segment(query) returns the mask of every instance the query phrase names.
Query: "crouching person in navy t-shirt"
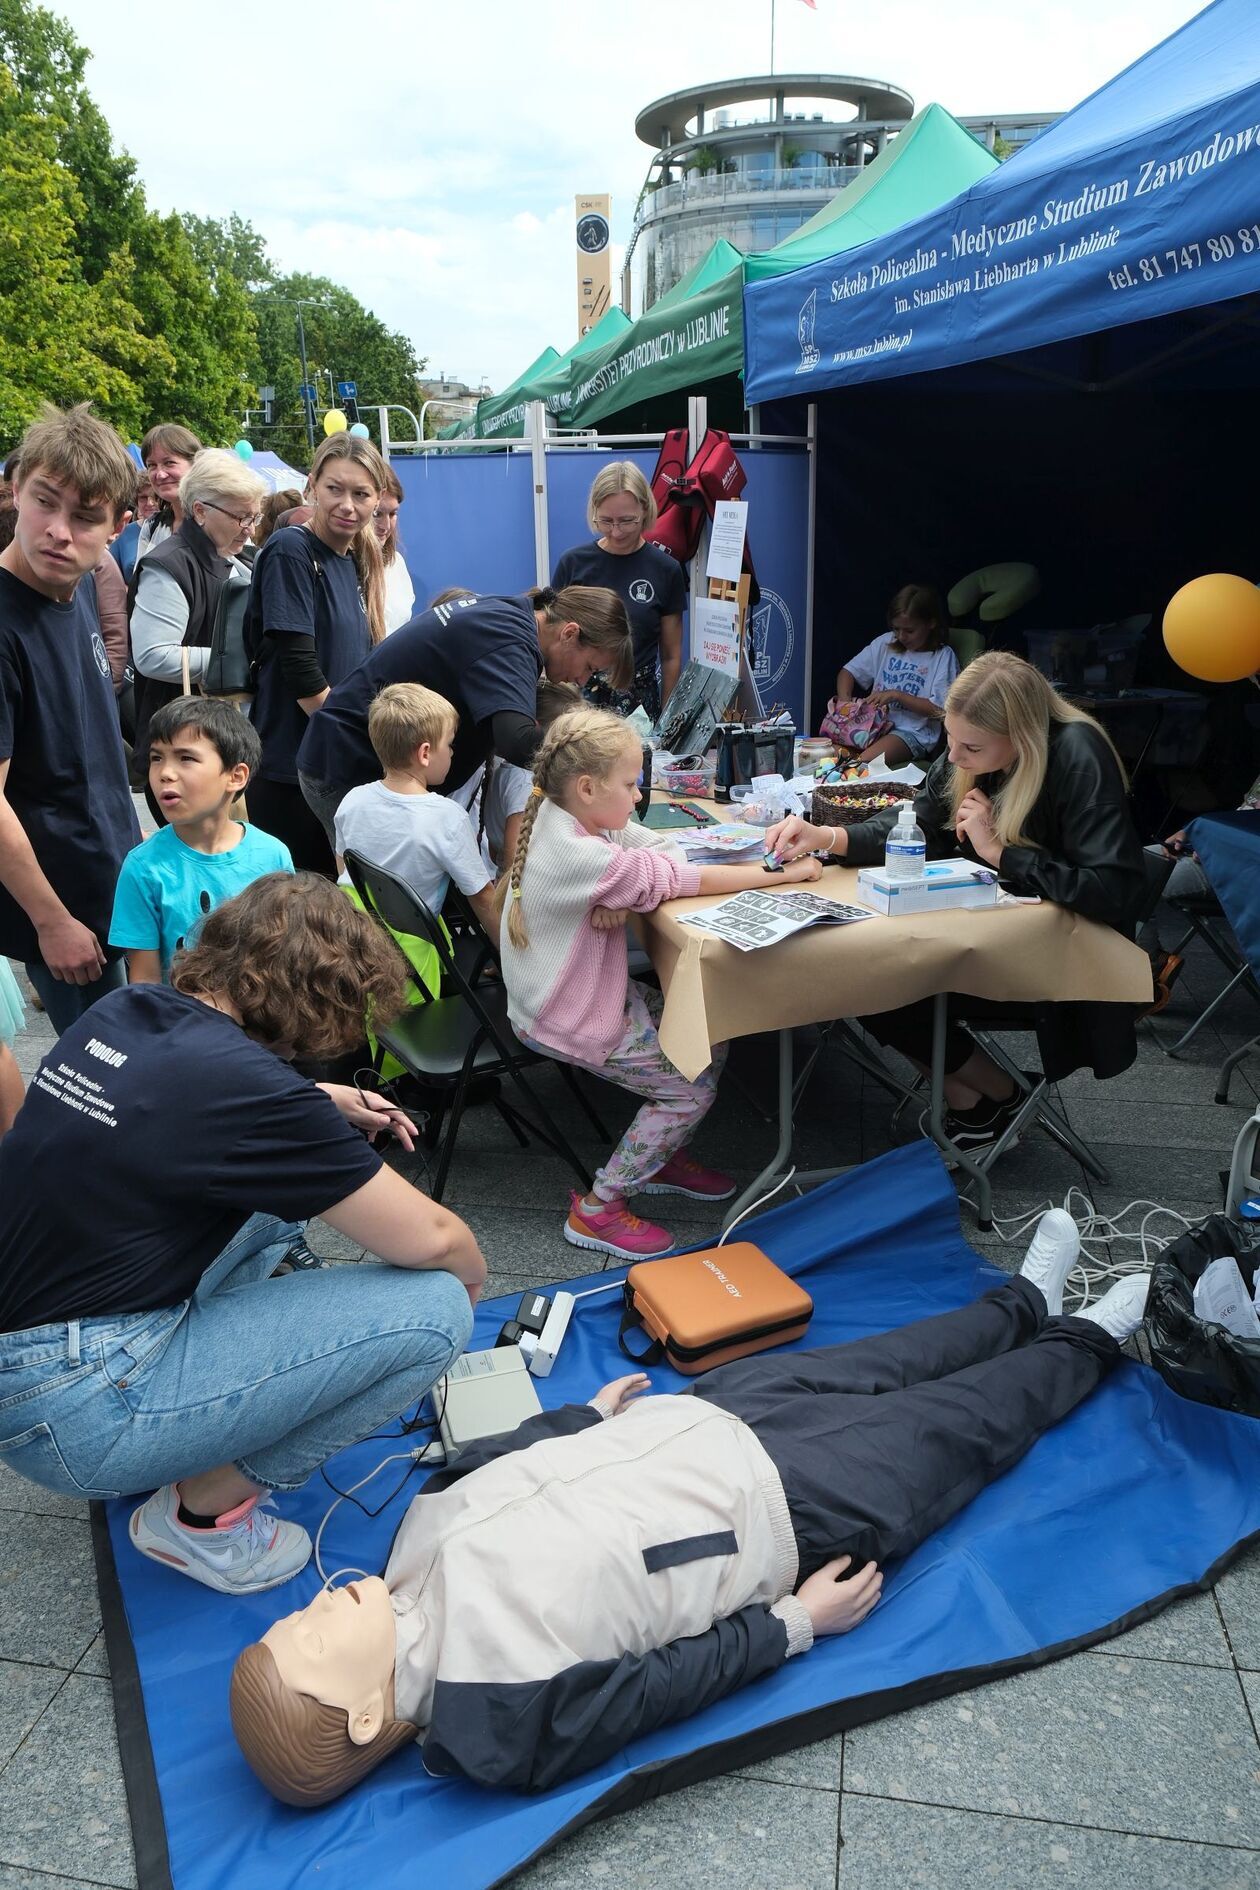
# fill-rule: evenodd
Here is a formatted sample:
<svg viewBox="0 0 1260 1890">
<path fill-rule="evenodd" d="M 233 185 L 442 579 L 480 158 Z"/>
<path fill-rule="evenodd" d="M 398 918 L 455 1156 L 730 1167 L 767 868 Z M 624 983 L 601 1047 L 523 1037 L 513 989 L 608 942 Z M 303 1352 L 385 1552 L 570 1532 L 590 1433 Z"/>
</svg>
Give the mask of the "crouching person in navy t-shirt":
<svg viewBox="0 0 1260 1890">
<path fill-rule="evenodd" d="M 299 1488 L 328 1457 L 399 1415 L 445 1371 L 466 1342 L 486 1266 L 469 1227 L 390 1170 L 368 1142 L 384 1130 L 411 1148 L 413 1125 L 382 1098 L 303 1079 L 285 1059 L 342 1054 L 360 1040 L 364 1010 L 388 1019 L 404 1002 L 404 963 L 378 927 L 317 875 L 268 874 L 210 914 L 164 984 L 144 983 L 111 993 L 63 1035 L 34 1078 L 15 1127 L 0 1144 L 0 1460 L 48 1490 L 97 1499 L 155 1490 L 131 1517 L 132 1543 L 149 1557 L 225 1593 L 247 1593 L 289 1580 L 311 1555 L 308 1534 L 259 1500 Z M 315 1214 L 373 1253 L 380 1263 L 274 1275 L 301 1222 Z"/>
</svg>

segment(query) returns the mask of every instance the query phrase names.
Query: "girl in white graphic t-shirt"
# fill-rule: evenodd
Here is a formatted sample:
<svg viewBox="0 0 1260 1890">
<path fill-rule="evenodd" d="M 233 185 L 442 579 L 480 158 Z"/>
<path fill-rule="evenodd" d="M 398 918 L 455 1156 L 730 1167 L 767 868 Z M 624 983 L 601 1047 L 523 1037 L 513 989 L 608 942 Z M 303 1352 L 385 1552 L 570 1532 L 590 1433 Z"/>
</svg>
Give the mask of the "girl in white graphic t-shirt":
<svg viewBox="0 0 1260 1890">
<path fill-rule="evenodd" d="M 891 767 L 930 760 L 940 745 L 945 696 L 958 671 L 957 657 L 947 640 L 948 617 L 940 594 L 930 585 L 906 585 L 893 597 L 888 609 L 888 629 L 847 662 L 837 675 L 835 706 L 853 700 L 856 688 L 868 691 L 867 702 L 886 711 L 892 727 L 859 751 L 864 762 L 882 756 Z"/>
</svg>

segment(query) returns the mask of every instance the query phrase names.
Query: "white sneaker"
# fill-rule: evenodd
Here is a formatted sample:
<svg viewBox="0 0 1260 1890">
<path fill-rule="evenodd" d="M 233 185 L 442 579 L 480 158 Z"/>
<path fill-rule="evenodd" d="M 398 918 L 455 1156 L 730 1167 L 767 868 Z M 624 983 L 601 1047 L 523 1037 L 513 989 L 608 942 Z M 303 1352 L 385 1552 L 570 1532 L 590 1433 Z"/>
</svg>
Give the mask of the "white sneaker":
<svg viewBox="0 0 1260 1890">
<path fill-rule="evenodd" d="M 1138 1273 L 1121 1278 L 1095 1303 L 1084 1310 L 1079 1317 L 1099 1325 L 1121 1344 L 1132 1336 L 1142 1324 L 1151 1277 L 1150 1273 Z"/>
<path fill-rule="evenodd" d="M 1080 1257 L 1080 1236 L 1076 1223 L 1064 1208 L 1054 1208 L 1042 1216 L 1019 1272 L 1040 1289 L 1046 1301 L 1049 1313 L 1054 1317 L 1062 1314 L 1064 1289 L 1067 1278 Z"/>
<path fill-rule="evenodd" d="M 283 1520 L 262 1505 L 271 1499 L 250 1498 L 218 1519 L 214 1529 L 195 1529 L 178 1520 L 179 1496 L 177 1486 L 168 1484 L 157 1491 L 131 1515 L 130 1538 L 140 1553 L 223 1593 L 241 1594 L 259 1591 L 279 1585 L 298 1573 L 311 1557 L 312 1545 L 308 1533 L 299 1525 Z"/>
</svg>

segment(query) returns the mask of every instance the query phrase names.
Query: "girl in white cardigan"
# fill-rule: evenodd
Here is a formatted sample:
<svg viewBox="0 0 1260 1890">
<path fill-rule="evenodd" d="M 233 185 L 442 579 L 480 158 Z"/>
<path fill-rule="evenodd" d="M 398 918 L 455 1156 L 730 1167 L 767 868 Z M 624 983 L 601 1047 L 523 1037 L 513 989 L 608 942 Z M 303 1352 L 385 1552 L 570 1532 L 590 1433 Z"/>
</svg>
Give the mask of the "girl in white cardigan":
<svg viewBox="0 0 1260 1890">
<path fill-rule="evenodd" d="M 525 1043 L 647 1098 L 585 1198 L 575 1195 L 563 1232 L 570 1243 L 630 1260 L 669 1251 L 672 1236 L 629 1211 L 627 1197 L 637 1193 L 678 1194 L 714 1202 L 734 1193 L 730 1177 L 696 1163 L 680 1152 L 712 1104 L 726 1046 L 715 1048 L 711 1066 L 694 1082 L 686 1082 L 661 1049 L 657 1028 L 663 1003 L 660 993 L 629 978 L 624 922 L 627 913 L 650 911 L 667 899 L 740 891 L 816 879 L 821 869 L 816 859 L 795 860 L 769 883 L 762 867 L 691 865 L 671 840 L 631 822 L 642 762 L 638 736 L 608 711 L 578 710 L 562 715 L 548 731 L 536 755 L 532 793 L 508 875 L 500 885 L 502 967 L 512 1025 Z"/>
</svg>

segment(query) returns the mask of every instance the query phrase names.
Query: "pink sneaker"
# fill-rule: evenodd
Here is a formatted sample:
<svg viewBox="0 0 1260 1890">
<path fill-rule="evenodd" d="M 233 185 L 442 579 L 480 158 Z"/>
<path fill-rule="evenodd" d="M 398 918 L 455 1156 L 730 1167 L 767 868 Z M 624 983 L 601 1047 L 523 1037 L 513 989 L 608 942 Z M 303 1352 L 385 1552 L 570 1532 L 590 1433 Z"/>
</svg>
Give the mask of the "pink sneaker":
<svg viewBox="0 0 1260 1890">
<path fill-rule="evenodd" d="M 597 1213 L 581 1204 L 581 1198 L 574 1192 L 571 1196 L 571 1210 L 563 1229 L 564 1238 L 573 1245 L 629 1260 L 653 1258 L 672 1250 L 674 1242 L 668 1231 L 633 1214 L 622 1201 L 609 1204 Z"/>
<path fill-rule="evenodd" d="M 643 1186 L 642 1192 L 649 1194 L 677 1194 L 704 1200 L 719 1201 L 731 1198 L 736 1193 L 736 1184 L 728 1175 L 700 1164 L 678 1152 Z"/>
</svg>

